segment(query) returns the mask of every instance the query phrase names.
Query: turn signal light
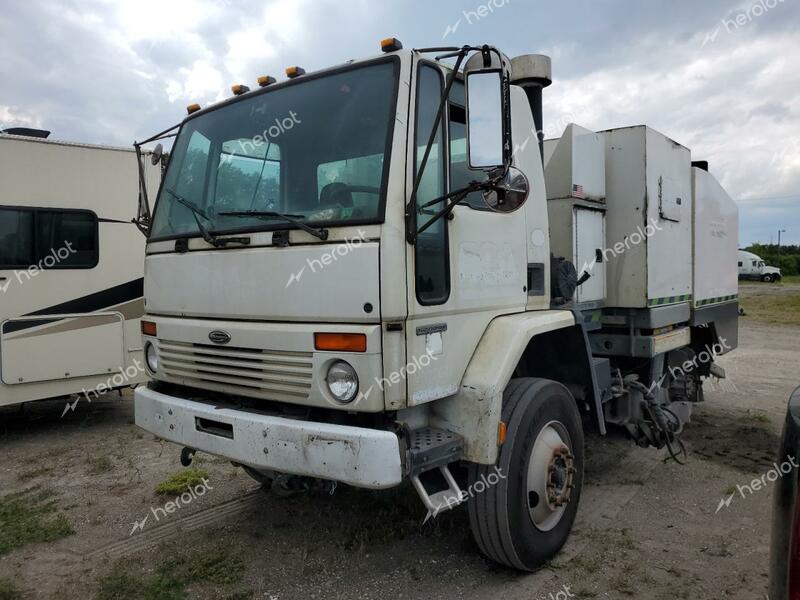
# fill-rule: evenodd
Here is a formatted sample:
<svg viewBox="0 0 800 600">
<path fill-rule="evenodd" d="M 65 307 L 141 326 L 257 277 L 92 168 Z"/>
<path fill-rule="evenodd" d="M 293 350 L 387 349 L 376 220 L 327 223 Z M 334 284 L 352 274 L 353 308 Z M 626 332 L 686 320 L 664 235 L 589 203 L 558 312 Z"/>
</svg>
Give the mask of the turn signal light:
<svg viewBox="0 0 800 600">
<path fill-rule="evenodd" d="M 498 425 L 498 445 L 502 445 L 505 443 L 507 434 L 507 427 L 506 422 L 500 421 Z"/>
<path fill-rule="evenodd" d="M 264 75 L 266 76 L 262 76 L 258 77 L 257 81 L 260 87 L 264 87 L 274 83 L 276 83 L 276 79 L 274 77 L 268 76 Z"/>
<path fill-rule="evenodd" d="M 384 52 L 392 52 L 397 51 L 402 49 L 403 47 L 402 43 L 398 39 L 391 37 L 393 38 L 388 38 L 381 41 L 381 50 Z"/>
<path fill-rule="evenodd" d="M 187 114 L 191 114 L 200 110 L 201 106 L 196 103 L 194 103 L 187 106 Z"/>
<path fill-rule="evenodd" d="M 250 91 L 250 89 L 248 86 L 241 84 L 235 84 L 230 87 L 234 95 L 241 95 Z"/>
<path fill-rule="evenodd" d="M 298 66 L 292 66 L 287 68 L 286 68 L 285 72 L 286 76 L 290 78 L 294 78 L 305 74 L 305 70 Z"/>
<path fill-rule="evenodd" d="M 315 349 L 322 351 L 364 352 L 366 352 L 367 346 L 367 339 L 365 334 L 345 333 L 314 333 L 314 339 Z"/>
<path fill-rule="evenodd" d="M 141 323 L 141 330 L 142 334 L 148 336 L 157 337 L 157 327 L 156 323 L 142 320 Z"/>
</svg>

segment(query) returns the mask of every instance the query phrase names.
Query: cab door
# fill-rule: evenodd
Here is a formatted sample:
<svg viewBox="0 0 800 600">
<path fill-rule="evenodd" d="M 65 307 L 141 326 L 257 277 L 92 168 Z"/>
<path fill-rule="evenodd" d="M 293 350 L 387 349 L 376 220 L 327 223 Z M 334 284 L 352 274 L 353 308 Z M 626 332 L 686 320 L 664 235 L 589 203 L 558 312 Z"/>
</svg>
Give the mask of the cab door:
<svg viewBox="0 0 800 600">
<path fill-rule="evenodd" d="M 407 244 L 409 318 L 407 329 L 407 359 L 408 405 L 412 406 L 455 394 L 475 349 L 489 322 L 498 315 L 524 310 L 527 297 L 526 289 L 527 277 L 524 210 L 508 214 L 493 213 L 486 206 L 477 192 L 454 209 L 451 220 L 443 217 L 419 235 L 415 245 Z M 486 175 L 468 168 L 466 138 L 466 103 L 463 83 L 457 81 L 454 85 L 422 176 L 417 198 L 417 207 Z M 445 74 L 437 63 L 421 60 L 415 66 L 414 88 L 416 92 L 408 177 L 410 193 L 432 129 L 445 83 Z M 428 222 L 433 213 L 445 206 L 442 202 L 416 216 L 417 228 Z"/>
</svg>

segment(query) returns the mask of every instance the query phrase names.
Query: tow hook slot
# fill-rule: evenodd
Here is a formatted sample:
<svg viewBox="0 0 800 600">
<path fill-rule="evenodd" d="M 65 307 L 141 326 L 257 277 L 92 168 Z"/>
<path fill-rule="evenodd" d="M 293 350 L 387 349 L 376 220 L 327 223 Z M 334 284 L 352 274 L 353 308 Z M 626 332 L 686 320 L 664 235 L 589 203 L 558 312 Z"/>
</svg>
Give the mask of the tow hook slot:
<svg viewBox="0 0 800 600">
<path fill-rule="evenodd" d="M 180 459 L 181 465 L 184 467 L 188 467 L 192 465 L 194 455 L 196 450 L 191 448 L 185 447 L 181 450 Z"/>
<path fill-rule="evenodd" d="M 195 417 L 196 430 L 208 434 L 229 439 L 234 439 L 233 426 L 232 424 L 225 423 L 199 417 Z"/>
</svg>

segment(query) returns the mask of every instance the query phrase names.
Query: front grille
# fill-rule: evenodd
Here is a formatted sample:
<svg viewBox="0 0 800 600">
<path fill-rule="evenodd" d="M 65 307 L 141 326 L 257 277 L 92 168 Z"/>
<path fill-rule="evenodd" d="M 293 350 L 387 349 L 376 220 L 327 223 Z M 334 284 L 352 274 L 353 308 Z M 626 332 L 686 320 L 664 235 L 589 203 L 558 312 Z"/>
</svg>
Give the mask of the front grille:
<svg viewBox="0 0 800 600">
<path fill-rule="evenodd" d="M 246 348 L 226 347 L 162 340 L 158 340 L 159 358 L 159 372 L 174 381 L 189 386 L 279 401 L 295 401 L 308 399 L 312 383 L 312 352 L 291 352 Z"/>
</svg>

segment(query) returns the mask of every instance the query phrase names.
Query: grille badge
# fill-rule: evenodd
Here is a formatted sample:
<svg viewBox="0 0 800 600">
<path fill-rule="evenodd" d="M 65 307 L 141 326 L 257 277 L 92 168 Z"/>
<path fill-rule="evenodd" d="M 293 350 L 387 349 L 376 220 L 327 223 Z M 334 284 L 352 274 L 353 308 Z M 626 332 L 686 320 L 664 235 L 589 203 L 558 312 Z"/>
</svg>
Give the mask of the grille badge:
<svg viewBox="0 0 800 600">
<path fill-rule="evenodd" d="M 229 343 L 231 340 L 230 334 L 224 331 L 218 330 L 210 332 L 208 336 L 209 340 L 215 344 L 222 345 Z"/>
</svg>

